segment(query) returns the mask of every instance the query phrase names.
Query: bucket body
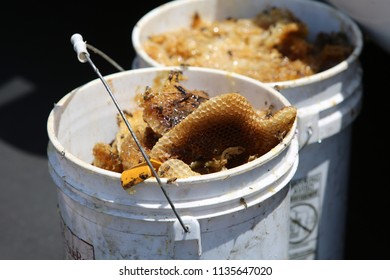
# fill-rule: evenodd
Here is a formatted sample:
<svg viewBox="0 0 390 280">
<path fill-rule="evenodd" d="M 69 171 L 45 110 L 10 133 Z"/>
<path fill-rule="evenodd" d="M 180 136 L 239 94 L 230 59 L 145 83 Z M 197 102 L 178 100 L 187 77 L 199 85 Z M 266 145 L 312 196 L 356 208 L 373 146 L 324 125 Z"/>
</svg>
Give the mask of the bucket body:
<svg viewBox="0 0 390 280">
<path fill-rule="evenodd" d="M 346 60 L 323 72 L 307 77 L 289 81 L 268 83 L 282 93 L 298 110 L 298 131 L 300 162 L 298 169 L 291 183 L 292 187 L 290 242 L 289 259 L 344 259 L 344 244 L 346 224 L 347 197 L 349 169 L 349 152 L 351 140 L 351 131 L 350 126 L 358 115 L 362 104 L 362 70 L 359 60 L 363 45 L 362 34 L 357 24 L 344 14 L 328 5 L 317 1 L 299 0 L 249 0 L 244 3 L 239 0 L 214 1 L 210 0 L 189 0 L 185 1 L 174 1 L 158 7 L 139 20 L 132 33 L 132 42 L 137 55 L 133 62 L 133 68 L 156 66 L 161 65 L 147 55 L 142 48 L 142 42 L 153 34 L 188 26 L 191 22 L 194 12 L 198 12 L 203 19 L 218 20 L 228 18 L 252 17 L 270 5 L 289 8 L 299 18 L 305 22 L 309 30 L 309 39 L 313 39 L 319 32 L 343 31 L 354 46 L 353 52 Z"/>
<path fill-rule="evenodd" d="M 350 156 L 352 127 L 353 122 L 361 111 L 363 93 L 362 84 L 362 69 L 357 57 L 352 60 L 340 64 L 326 72 L 320 73 L 318 80 L 312 81 L 308 79 L 307 83 L 287 83 L 276 85 L 280 92 L 298 108 L 298 127 L 300 164 L 292 182 L 290 250 L 289 259 L 343 259 L 344 255 L 349 179 Z M 361 45 L 361 37 L 355 36 L 356 44 Z"/>
<path fill-rule="evenodd" d="M 269 152 L 253 161 L 231 169 L 209 174 L 180 179 L 170 184 L 165 178 L 161 178 L 163 185 L 189 232 L 184 231 L 155 179 L 150 178 L 134 186 L 131 193 L 125 191 L 120 184 L 120 174 L 92 166 L 92 146 L 99 141 L 109 143 L 117 133 L 116 109 L 100 80 L 94 80 L 64 96 L 54 107 L 48 118 L 48 128 L 49 140 L 48 147 L 49 171 L 57 187 L 59 210 L 63 232 L 66 257 L 70 259 L 288 259 L 290 196 L 291 192 L 290 183 L 297 169 L 299 144 L 296 134 L 296 121 L 285 139 Z M 241 76 L 216 70 L 190 68 L 182 69 L 188 80 L 182 82 L 186 88 L 204 90 L 212 96 L 227 92 L 238 92 L 247 98 L 255 108 L 261 109 L 271 104 L 277 109 L 290 104 L 282 95 L 271 87 Z M 131 111 L 136 108 L 135 94 L 144 91 L 146 86 L 151 86 L 172 69 L 168 67 L 131 70 L 105 77 L 123 109 Z"/>
<path fill-rule="evenodd" d="M 344 255 L 344 242 L 346 227 L 346 220 L 348 196 L 348 178 L 349 164 L 351 133 L 352 127 L 350 126 L 334 135 L 325 139 L 320 143 L 313 143 L 308 145 L 300 151 L 300 165 L 291 183 L 292 187 L 291 204 L 290 246 L 289 255 L 289 259 L 312 259 L 316 257 L 323 259 L 342 259 Z"/>
</svg>

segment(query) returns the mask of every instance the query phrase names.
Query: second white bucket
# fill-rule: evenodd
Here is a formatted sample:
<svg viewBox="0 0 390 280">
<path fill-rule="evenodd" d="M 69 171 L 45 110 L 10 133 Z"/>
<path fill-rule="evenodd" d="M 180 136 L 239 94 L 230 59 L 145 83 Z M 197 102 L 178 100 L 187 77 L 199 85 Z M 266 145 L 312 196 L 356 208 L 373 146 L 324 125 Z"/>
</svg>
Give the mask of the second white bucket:
<svg viewBox="0 0 390 280">
<path fill-rule="evenodd" d="M 167 184 L 166 179 L 162 178 L 166 190 L 180 215 L 190 231 L 186 233 L 181 226 L 154 178 L 150 178 L 134 187 L 134 193 L 129 194 L 121 187 L 120 174 L 92 166 L 92 146 L 98 141 L 109 142 L 117 132 L 116 110 L 100 80 L 94 80 L 64 96 L 54 107 L 49 117 L 47 126 L 50 141 L 48 147 L 49 169 L 57 188 L 60 217 L 63 226 L 64 246 L 67 259 L 288 259 L 290 195 L 290 182 L 296 171 L 298 163 L 298 141 L 296 135 L 296 122 L 281 143 L 264 155 L 255 160 L 235 168 L 211 174 L 179 179 L 173 184 Z M 280 93 L 267 86 L 248 78 L 215 70 L 188 68 L 183 73 L 189 79 L 182 83 L 188 88 L 205 90 L 212 96 L 227 92 L 238 92 L 247 98 L 255 108 L 262 109 L 270 106 L 276 110 L 290 104 Z M 154 84 L 159 79 L 168 75 L 168 68 L 148 68 L 128 71 L 111 75 L 106 78 L 122 107 L 130 111 L 136 107 L 135 94 Z"/>
<path fill-rule="evenodd" d="M 318 1 L 300 0 L 250 0 L 246 1 L 234 0 L 186 0 L 167 3 L 151 11 L 139 20 L 132 33 L 133 43 L 137 56 L 133 63 L 133 68 L 156 66 L 161 65 L 146 54 L 141 45 L 152 34 L 189 26 L 195 11 L 205 19 L 212 20 L 252 17 L 260 11 L 270 6 L 284 7 L 289 9 L 308 26 L 310 40 L 321 32 L 328 33 L 341 31 L 346 34 L 354 49 L 348 58 L 330 69 L 311 76 L 285 82 L 269 83 L 280 91 L 298 110 L 298 133 L 300 148 L 300 165 L 291 183 L 292 187 L 290 242 L 289 259 L 343 259 L 344 256 L 349 175 L 349 167 L 352 123 L 359 114 L 362 103 L 362 70 L 359 59 L 363 46 L 362 34 L 356 23 L 344 14 L 331 6 Z"/>
<path fill-rule="evenodd" d="M 346 60 L 327 70 L 309 77 L 296 80 L 270 84 L 276 88 L 293 104 L 298 108 L 298 134 L 300 149 L 299 153 L 300 163 L 297 171 L 292 180 L 290 241 L 289 259 L 344 259 L 345 253 L 346 224 L 348 201 L 350 157 L 352 129 L 352 124 L 361 111 L 363 94 L 362 79 L 363 71 L 359 59 L 363 46 L 363 40 L 361 31 L 355 23 L 345 15 L 322 3 L 312 3 L 318 6 L 318 12 L 315 8 L 312 13 L 304 13 L 300 14 L 298 8 L 296 13 L 310 22 L 318 21 L 320 17 L 318 13 L 324 13 L 328 8 L 329 21 L 320 29 L 329 32 L 334 28 L 345 32 L 354 46 L 354 51 Z"/>
<path fill-rule="evenodd" d="M 345 254 L 346 222 L 348 201 L 350 154 L 352 139 L 352 124 L 360 112 L 362 104 L 362 72 L 358 60 L 351 64 L 345 62 L 339 66 L 328 73 L 333 76 L 324 76 L 322 80 L 307 84 L 293 85 L 293 88 L 286 87 L 280 90 L 298 109 L 298 131 L 300 147 L 300 165 L 292 181 L 291 208 L 290 249 L 290 259 L 343 259 Z"/>
</svg>

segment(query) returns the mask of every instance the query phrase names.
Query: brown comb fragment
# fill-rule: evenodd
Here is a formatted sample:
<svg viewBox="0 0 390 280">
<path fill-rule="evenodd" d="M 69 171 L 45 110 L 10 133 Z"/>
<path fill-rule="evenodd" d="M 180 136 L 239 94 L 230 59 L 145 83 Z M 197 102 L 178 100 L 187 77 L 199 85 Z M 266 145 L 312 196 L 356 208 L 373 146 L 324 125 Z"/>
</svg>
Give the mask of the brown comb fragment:
<svg viewBox="0 0 390 280">
<path fill-rule="evenodd" d="M 143 95 L 143 102 L 140 104 L 143 109 L 143 117 L 145 121 L 156 134 L 162 135 L 179 123 L 191 113 L 203 102 L 209 99 L 208 94 L 199 90 L 189 90 L 180 84 L 180 80 L 183 79 L 181 71 L 172 71 L 162 87 L 163 88 L 156 87 L 147 89 Z"/>
<path fill-rule="evenodd" d="M 160 177 L 169 178 L 187 178 L 187 177 L 200 175 L 200 173 L 195 172 L 191 169 L 189 165 L 186 164 L 182 161 L 178 159 L 170 159 L 162 163 L 160 167 L 159 166 L 158 174 Z"/>
<path fill-rule="evenodd" d="M 111 146 L 110 144 L 102 143 L 99 142 L 94 145 L 93 149 L 93 153 L 94 159 L 92 163 L 92 165 L 111 171 L 117 172 L 121 172 L 123 168 L 122 165 L 121 160 L 119 156 L 115 141 Z"/>
<path fill-rule="evenodd" d="M 263 116 L 259 115 L 245 97 L 236 93 L 226 93 L 213 98 L 201 104 L 193 113 L 189 115 L 181 122 L 161 137 L 151 151 L 150 156 L 163 162 L 171 158 L 180 159 L 187 164 L 190 164 L 197 161 L 208 162 L 219 156 L 227 149 L 231 147 L 243 147 L 246 149 L 242 153 L 234 157 L 234 161 L 231 162 L 225 167 L 230 168 L 248 162 L 249 157 L 254 156 L 259 157 L 266 153 L 276 146 L 290 130 L 296 117 L 296 108 L 292 106 L 287 106 L 277 111 L 274 115 L 270 114 Z"/>
</svg>

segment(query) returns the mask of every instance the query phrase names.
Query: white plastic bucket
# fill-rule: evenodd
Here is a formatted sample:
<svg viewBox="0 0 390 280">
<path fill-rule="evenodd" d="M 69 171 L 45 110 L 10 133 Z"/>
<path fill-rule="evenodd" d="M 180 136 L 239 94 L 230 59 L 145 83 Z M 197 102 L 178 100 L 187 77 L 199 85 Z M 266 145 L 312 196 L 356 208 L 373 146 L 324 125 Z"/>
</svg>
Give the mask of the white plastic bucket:
<svg viewBox="0 0 390 280">
<path fill-rule="evenodd" d="M 359 114 L 362 103 L 362 71 L 359 59 L 363 45 L 362 34 L 357 24 L 344 14 L 329 5 L 317 1 L 299 0 L 250 0 L 246 1 L 234 0 L 184 0 L 167 3 L 151 11 L 138 21 L 132 32 L 132 43 L 137 55 L 133 63 L 133 68 L 156 66 L 162 66 L 149 57 L 142 48 L 142 44 L 150 35 L 187 26 L 191 23 L 194 12 L 198 12 L 204 19 L 215 20 L 228 18 L 253 17 L 259 12 L 269 6 L 287 7 L 299 18 L 305 22 L 309 29 L 309 39 L 322 32 L 342 31 L 346 33 L 350 41 L 355 47 L 353 53 L 341 63 L 323 72 L 307 77 L 295 80 L 268 84 L 278 89 L 298 110 L 298 135 L 300 147 L 300 163 L 292 182 L 291 225 L 289 259 L 344 259 L 344 239 L 345 239 L 349 168 L 349 155 L 351 139 L 351 124 Z"/>
<path fill-rule="evenodd" d="M 318 80 L 306 83 L 298 84 L 290 83 L 284 86 L 278 85 L 281 93 L 298 108 L 298 131 L 300 147 L 299 156 L 301 161 L 292 181 L 291 208 L 290 259 L 344 259 L 346 223 L 348 200 L 350 155 L 352 124 L 360 112 L 362 104 L 362 70 L 357 58 L 353 57 L 328 71 L 318 74 Z M 355 39 L 360 49 L 361 43 L 361 37 L 356 35 Z"/>
<path fill-rule="evenodd" d="M 225 171 L 178 180 L 173 184 L 167 184 L 167 179 L 161 179 L 167 192 L 183 222 L 189 227 L 190 233 L 185 233 L 155 179 L 150 178 L 134 187 L 134 194 L 129 194 L 121 187 L 120 174 L 92 166 L 92 147 L 97 141 L 111 142 L 117 130 L 116 109 L 100 80 L 94 80 L 67 94 L 56 104 L 49 116 L 47 126 L 49 138 L 48 150 L 49 170 L 58 191 L 59 211 L 63 226 L 66 257 L 70 259 L 287 259 L 289 237 L 290 181 L 297 170 L 299 145 L 296 135 L 296 120 L 292 129 L 280 144 L 264 155 L 246 164 Z M 282 95 L 272 88 L 250 79 L 221 71 L 190 67 L 182 70 L 188 79 L 182 83 L 188 88 L 205 90 L 212 96 L 227 92 L 238 92 L 247 98 L 255 108 L 260 109 L 273 105 L 275 110 L 290 104 Z M 105 77 L 123 109 L 131 111 L 136 108 L 135 95 L 168 73 L 173 68 L 145 68 L 113 74 Z"/>
<path fill-rule="evenodd" d="M 362 82 L 362 70 L 359 59 L 363 46 L 363 38 L 360 30 L 354 22 L 333 8 L 314 2 L 313 6 L 319 5 L 316 12 L 299 15 L 307 18 L 307 22 L 316 22 L 324 30 L 328 32 L 338 28 L 346 33 L 355 47 L 350 57 L 339 64 L 325 71 L 303 79 L 272 84 L 294 105 L 298 108 L 298 133 L 300 148 L 299 154 L 300 162 L 298 169 L 292 181 L 290 242 L 289 259 L 343 259 L 345 254 L 346 222 L 348 199 L 351 136 L 353 122 L 361 111 L 363 93 Z M 328 15 L 320 21 L 317 13 Z"/>
</svg>

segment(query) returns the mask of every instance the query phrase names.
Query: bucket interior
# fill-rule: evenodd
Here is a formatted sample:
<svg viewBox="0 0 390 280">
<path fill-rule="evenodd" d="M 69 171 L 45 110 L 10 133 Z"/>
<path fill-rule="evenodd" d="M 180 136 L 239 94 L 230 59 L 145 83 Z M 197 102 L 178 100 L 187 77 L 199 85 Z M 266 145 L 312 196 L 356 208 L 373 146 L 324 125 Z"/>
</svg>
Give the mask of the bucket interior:
<svg viewBox="0 0 390 280">
<path fill-rule="evenodd" d="M 114 138 L 117 131 L 116 115 L 118 111 L 100 80 L 94 80 L 64 96 L 55 106 L 49 119 L 49 127 L 52 131 L 50 138 L 58 150 L 65 150 L 76 158 L 87 164 L 93 161 L 92 149 L 95 143 L 100 142 L 108 143 Z M 262 86 L 245 78 L 238 79 L 228 74 L 222 74 L 218 71 L 208 72 L 199 68 L 194 75 L 192 71 L 185 71 L 185 75 L 189 77 L 188 81 L 183 81 L 183 85 L 191 89 L 200 89 L 208 92 L 210 97 L 229 92 L 238 92 L 247 98 L 256 109 L 267 109 L 271 104 L 275 111 L 290 103 L 287 100 L 267 87 Z M 107 81 L 123 110 L 133 111 L 138 108 L 136 95 L 143 92 L 147 86 L 152 86 L 157 79 L 164 78 L 170 73 L 168 69 L 157 71 L 149 69 L 140 69 L 111 75 L 106 77 Z M 287 142 L 291 141 L 293 134 L 292 132 L 285 138 Z M 283 147 L 282 143 L 274 150 L 280 152 Z"/>
<path fill-rule="evenodd" d="M 288 8 L 290 10 L 307 25 L 309 30 L 308 39 L 313 40 L 318 33 L 323 32 L 328 33 L 341 31 L 346 34 L 351 44 L 355 47 L 353 53 L 343 63 L 323 72 L 331 72 L 328 76 L 344 70 L 348 64 L 353 63 L 360 54 L 362 50 L 362 35 L 360 30 L 356 23 L 344 14 L 331 6 L 327 4 L 315 1 L 303 0 L 295 0 L 291 1 L 281 0 L 247 0 L 244 5 L 241 0 L 190 0 L 188 1 L 172 1 L 154 9 L 140 19 L 132 31 L 132 44 L 138 56 L 139 62 L 141 67 L 148 66 L 163 66 L 146 54 L 142 47 L 143 42 L 147 40 L 149 36 L 168 31 L 177 30 L 178 28 L 190 26 L 195 12 L 199 13 L 201 17 L 207 20 L 222 20 L 230 17 L 235 18 L 248 18 L 256 16 L 256 14 L 265 9 L 272 6 Z M 319 76 L 320 72 L 309 77 L 300 78 L 292 81 L 278 82 L 279 87 L 293 87 L 304 84 L 313 83 L 324 78 Z"/>
<path fill-rule="evenodd" d="M 63 176 L 70 185 L 81 193 L 106 201 L 115 201 L 127 205 L 138 205 L 143 202 L 152 204 L 152 208 L 166 207 L 167 203 L 162 193 L 158 188 L 155 178 L 150 178 L 134 187 L 135 195 L 127 195 L 120 184 L 120 173 L 105 170 L 92 165 L 93 155 L 92 151 L 94 144 L 101 141 L 107 143 L 113 140 L 118 129 L 116 121 L 117 110 L 109 95 L 100 80 L 94 80 L 74 90 L 66 95 L 55 105 L 48 119 L 48 130 L 50 145 L 54 148 L 48 149 L 50 164 L 60 181 Z M 245 164 L 226 170 L 209 174 L 190 177 L 176 180 L 174 184 L 167 184 L 165 187 L 175 201 L 186 203 L 196 201 L 200 199 L 208 199 L 207 204 L 216 205 L 229 195 L 229 199 L 246 195 L 250 195 L 255 191 L 259 194 L 273 188 L 274 191 L 285 186 L 295 171 L 298 159 L 296 144 L 296 120 L 291 130 L 278 145 L 262 156 Z M 204 90 L 213 96 L 229 92 L 237 92 L 246 97 L 255 109 L 265 109 L 272 105 L 274 111 L 290 104 L 287 99 L 274 89 L 249 78 L 217 70 L 201 68 L 187 68 L 182 70 L 187 80 L 183 82 L 183 86 L 192 89 Z M 166 78 L 170 71 L 178 68 L 170 67 L 148 68 L 132 70 L 114 74 L 105 77 L 122 109 L 131 111 L 138 107 L 136 100 L 136 94 L 144 91 L 146 86 L 153 86 L 155 82 Z M 273 192 L 268 192 L 262 199 L 270 196 Z M 167 182 L 167 178 L 161 178 L 163 183 Z M 294 147 L 290 148 L 293 143 Z"/>
</svg>

